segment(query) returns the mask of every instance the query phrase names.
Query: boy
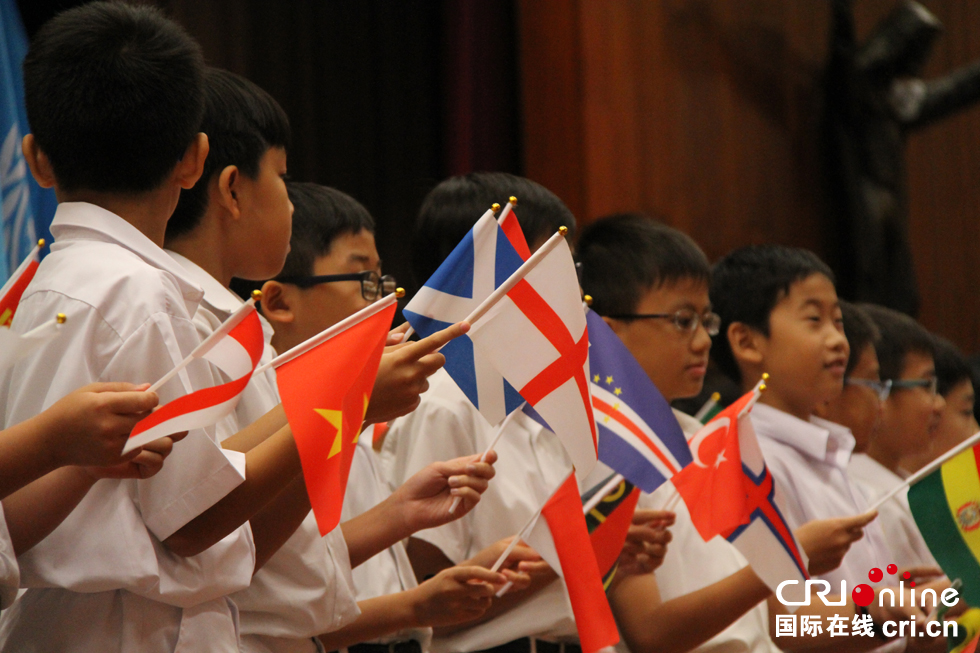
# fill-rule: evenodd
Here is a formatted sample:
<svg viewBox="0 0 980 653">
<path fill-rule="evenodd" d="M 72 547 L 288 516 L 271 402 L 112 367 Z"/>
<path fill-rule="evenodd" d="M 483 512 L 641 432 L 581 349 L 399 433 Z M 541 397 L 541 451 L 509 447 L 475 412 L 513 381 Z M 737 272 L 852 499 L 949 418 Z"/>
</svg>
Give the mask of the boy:
<svg viewBox="0 0 980 653">
<path fill-rule="evenodd" d="M 970 365 L 961 352 L 954 344 L 945 338 L 934 334 L 935 363 L 938 391 L 945 401 L 945 406 L 938 425 L 933 433 L 931 450 L 924 450 L 917 454 L 903 457 L 899 465 L 900 469 L 909 474 L 913 473 L 973 435 L 980 429 L 974 414 L 975 394 Z"/>
<path fill-rule="evenodd" d="M 287 187 L 294 208 L 291 247 L 282 274 L 263 285 L 262 313 L 269 318 L 276 331 L 272 341 L 278 350 L 286 350 L 371 303 L 373 295 L 366 296 L 362 280 L 332 280 L 330 276 L 360 274 L 378 290 L 395 281 L 381 275 L 381 262 L 374 244 L 374 222 L 368 212 L 356 200 L 331 188 L 309 183 L 288 182 Z M 489 604 L 489 584 L 466 582 L 471 578 L 485 581 L 501 577 L 478 567 L 449 569 L 418 585 L 403 544 L 397 541 L 391 548 L 370 559 L 352 572 L 361 616 L 347 627 L 321 635 L 320 640 L 328 651 L 368 641 L 398 648 L 416 646 L 427 652 L 432 625 L 446 625 L 478 617 Z M 370 428 L 358 439 L 342 516 L 343 521 L 354 519 L 386 500 L 390 494 L 373 448 Z M 509 573 L 508 578 L 522 579 Z"/>
<path fill-rule="evenodd" d="M 933 336 L 909 316 L 881 306 L 865 304 L 861 307 L 874 321 L 881 335 L 876 347 L 882 377 L 891 390 L 883 403 L 881 424 L 870 440 L 867 452 L 853 457 L 849 470 L 852 478 L 864 491 L 870 501 L 875 501 L 902 483 L 905 473 L 900 466 L 902 458 L 917 455 L 934 458 L 932 445 L 933 437 L 945 405 L 942 395 L 937 392 Z M 902 569 L 937 566 L 912 517 L 905 490 L 881 506 L 881 523 L 895 563 Z"/>
<path fill-rule="evenodd" d="M 848 547 L 839 568 L 818 574 L 836 588 L 843 579 L 852 585 L 864 581 L 870 569 L 890 563 L 890 555 L 878 524 L 867 521 L 875 516 L 861 491 L 853 484 L 846 471 L 855 440 L 846 428 L 814 416 L 815 407 L 835 399 L 841 393 L 850 350 L 845 333 L 831 270 L 810 251 L 773 245 L 743 247 L 728 254 L 714 266 L 709 296 L 723 323 L 711 353 L 718 366 L 748 391 L 765 372 L 771 374 L 766 389 L 750 416 L 769 469 L 785 491 L 787 520 L 796 530 L 811 520 L 841 518 L 838 534 Z M 814 558 L 804 536 L 796 532 L 807 554 Z M 926 615 L 918 608 L 912 608 L 921 618 Z M 833 544 L 836 537 L 824 537 Z"/>
<path fill-rule="evenodd" d="M 194 319 L 202 336 L 210 334 L 243 303 L 227 287 L 233 275 L 249 278 L 267 277 L 279 273 L 289 246 L 292 208 L 284 181 L 289 124 L 280 106 L 266 93 L 240 76 L 213 68 L 206 71 L 203 129 L 210 135 L 211 150 L 201 178 L 191 189 L 185 190 L 167 227 L 166 240 L 170 253 L 206 291 Z M 249 588 L 232 596 L 241 611 L 242 647 L 244 651 L 317 650 L 313 637 L 349 623 L 358 614 L 349 585 L 350 567 L 404 536 L 391 519 L 376 519 L 384 528 L 372 536 L 362 521 L 347 522 L 321 540 L 301 477 L 250 521 L 257 544 L 266 543 L 257 557 L 257 572 Z M 225 438 L 258 419 L 279 403 L 273 371 L 251 380 L 235 414 L 219 425 L 218 437 Z M 407 373 L 402 385 L 417 387 L 428 369 L 441 365 L 440 355 L 408 357 L 397 371 Z M 415 523 L 425 507 L 406 505 L 406 499 L 427 503 L 439 498 L 415 495 L 416 482 L 378 509 L 405 513 Z M 417 402 L 417 390 L 404 405 L 395 405 L 376 387 L 368 419 L 388 400 L 388 409 L 403 411 Z M 456 473 L 454 492 L 472 491 L 469 476 L 462 472 L 467 462 L 446 464 Z M 424 354 L 444 342 L 435 337 L 412 347 Z M 486 480 L 475 478 L 478 489 L 468 496 L 463 515 L 475 502 Z M 490 477 L 489 465 L 483 464 L 474 476 Z M 269 360 L 275 353 L 267 345 L 264 359 Z M 436 524 L 447 520 L 449 514 L 441 514 Z"/>
</svg>

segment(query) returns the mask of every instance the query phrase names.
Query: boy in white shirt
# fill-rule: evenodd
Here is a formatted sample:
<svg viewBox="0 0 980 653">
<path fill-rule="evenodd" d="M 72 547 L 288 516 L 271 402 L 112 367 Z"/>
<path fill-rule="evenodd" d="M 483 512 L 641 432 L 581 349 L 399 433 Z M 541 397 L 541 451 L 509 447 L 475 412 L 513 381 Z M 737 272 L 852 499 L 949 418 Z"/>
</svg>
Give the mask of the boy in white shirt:
<svg viewBox="0 0 980 653">
<path fill-rule="evenodd" d="M 864 493 L 852 483 L 846 471 L 855 440 L 848 429 L 814 416 L 816 407 L 840 395 L 850 352 L 831 270 L 810 251 L 771 245 L 745 247 L 731 252 L 714 265 L 709 295 L 723 323 L 711 353 L 718 367 L 748 391 L 766 371 L 770 376 L 766 389 L 750 416 L 768 467 L 785 492 L 785 516 L 811 559 L 825 560 L 823 549 L 843 547 L 846 551 L 838 569 L 810 569 L 837 588 L 843 579 L 852 587 L 867 580 L 870 569 L 890 564 L 890 554 L 878 524 L 873 521 Z M 811 521 L 841 518 L 833 532 L 815 537 L 799 528 Z M 938 645 L 927 638 L 909 638 L 910 646 Z M 878 624 L 883 619 L 874 603 L 868 608 Z M 916 606 L 911 613 L 923 618 L 927 615 Z"/>
<path fill-rule="evenodd" d="M 184 191 L 167 228 L 167 244 L 175 258 L 206 291 L 195 320 L 203 337 L 209 334 L 243 303 L 227 287 L 233 275 L 261 279 L 280 272 L 289 243 L 292 208 L 283 178 L 290 125 L 283 111 L 268 94 L 238 75 L 212 68 L 205 75 L 205 113 L 202 127 L 210 136 L 211 150 L 201 178 L 193 188 Z M 265 540 L 267 554 L 256 561 L 257 572 L 249 588 L 231 595 L 241 612 L 242 646 L 243 651 L 316 651 L 316 635 L 341 627 L 358 617 L 350 582 L 350 565 L 345 536 L 351 544 L 350 557 L 356 563 L 404 536 L 391 520 L 379 520 L 391 527 L 378 536 L 365 537 L 364 523 L 351 522 L 321 538 L 301 478 L 250 520 L 257 543 Z M 229 437 L 280 403 L 273 371 L 251 379 L 235 413 L 219 425 L 218 438 Z M 400 404 L 393 403 L 386 390 L 394 385 L 383 375 L 368 411 L 368 419 L 381 410 L 406 411 L 417 401 L 417 391 Z M 428 360 L 406 359 L 396 370 L 403 385 L 416 388 L 430 366 L 441 364 L 437 353 Z M 405 499 L 429 502 L 438 498 L 401 494 L 386 504 L 414 516 L 422 508 L 408 506 Z M 470 475 L 456 477 L 457 489 L 470 489 Z M 485 474 L 475 473 L 478 492 L 491 472 L 486 464 Z M 263 357 L 268 360 L 275 354 L 268 342 Z M 263 320 L 267 338 L 272 336 L 271 326 Z M 434 336 L 432 350 L 442 342 Z M 420 343 L 415 349 L 424 350 L 428 343 Z M 449 517 L 443 512 L 438 523 Z"/>
</svg>

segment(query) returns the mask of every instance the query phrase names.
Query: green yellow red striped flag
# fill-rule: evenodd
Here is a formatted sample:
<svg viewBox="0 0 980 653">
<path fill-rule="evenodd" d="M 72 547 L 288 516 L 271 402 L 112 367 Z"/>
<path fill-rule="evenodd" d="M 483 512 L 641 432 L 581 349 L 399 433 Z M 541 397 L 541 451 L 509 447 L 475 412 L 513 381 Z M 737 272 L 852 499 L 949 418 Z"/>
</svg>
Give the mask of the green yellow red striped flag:
<svg viewBox="0 0 980 653">
<path fill-rule="evenodd" d="M 950 579 L 962 579 L 961 594 L 969 605 L 980 606 L 980 444 L 966 450 L 947 461 L 941 467 L 910 487 L 908 497 L 911 510 L 920 531 L 935 559 Z"/>
</svg>

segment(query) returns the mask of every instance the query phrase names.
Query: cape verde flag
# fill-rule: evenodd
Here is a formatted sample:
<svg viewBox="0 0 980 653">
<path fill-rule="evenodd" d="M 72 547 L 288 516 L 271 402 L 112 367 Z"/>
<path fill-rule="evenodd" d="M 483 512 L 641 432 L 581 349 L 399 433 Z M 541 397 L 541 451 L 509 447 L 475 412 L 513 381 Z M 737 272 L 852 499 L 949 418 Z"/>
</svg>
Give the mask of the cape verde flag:
<svg viewBox="0 0 980 653">
<path fill-rule="evenodd" d="M 492 211 L 487 211 L 403 310 L 403 314 L 416 332 L 423 338 L 467 318 L 474 309 L 519 268 L 523 261 L 500 228 Z M 446 359 L 445 369 L 470 400 L 492 425 L 496 425 L 525 401 L 520 395 L 474 347 L 468 335 L 453 340 L 441 350 Z"/>
<path fill-rule="evenodd" d="M 693 460 L 683 432 L 667 402 L 620 339 L 596 312 L 588 310 L 587 317 L 590 345 L 589 356 L 592 375 L 591 382 L 593 408 L 598 429 L 598 459 L 649 494 Z"/>
</svg>

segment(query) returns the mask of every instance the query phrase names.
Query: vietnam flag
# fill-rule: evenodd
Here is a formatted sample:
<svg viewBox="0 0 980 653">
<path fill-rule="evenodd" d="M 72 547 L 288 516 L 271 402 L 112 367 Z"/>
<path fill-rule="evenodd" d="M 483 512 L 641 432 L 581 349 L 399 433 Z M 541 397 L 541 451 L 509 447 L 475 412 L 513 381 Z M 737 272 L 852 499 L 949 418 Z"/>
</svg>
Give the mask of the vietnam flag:
<svg viewBox="0 0 980 653">
<path fill-rule="evenodd" d="M 35 275 L 40 263 L 40 250 L 46 242 L 41 238 L 28 256 L 18 267 L 0 290 L 0 325 L 9 327 L 23 294 L 26 288 Z"/>
<path fill-rule="evenodd" d="M 345 329 L 283 363 L 277 367 L 277 381 L 283 407 L 292 430 L 300 457 L 307 490 L 320 532 L 324 535 L 335 528 L 339 522 L 351 464 L 396 306 L 392 294 L 391 301 L 381 310 L 376 309 L 384 300 L 361 311 L 364 315 Z"/>
</svg>

